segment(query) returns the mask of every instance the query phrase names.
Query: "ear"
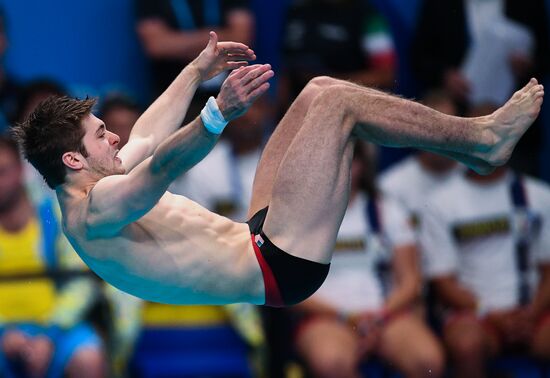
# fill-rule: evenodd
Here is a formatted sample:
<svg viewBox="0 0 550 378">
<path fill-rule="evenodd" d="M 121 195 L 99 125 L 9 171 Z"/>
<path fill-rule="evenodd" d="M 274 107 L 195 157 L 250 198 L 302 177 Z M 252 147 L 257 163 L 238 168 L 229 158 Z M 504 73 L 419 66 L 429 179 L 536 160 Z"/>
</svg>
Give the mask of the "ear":
<svg viewBox="0 0 550 378">
<path fill-rule="evenodd" d="M 83 168 L 84 166 L 84 158 L 80 153 L 76 152 L 67 152 L 62 155 L 62 160 L 64 164 L 68 167 L 73 170 L 79 170 Z"/>
</svg>

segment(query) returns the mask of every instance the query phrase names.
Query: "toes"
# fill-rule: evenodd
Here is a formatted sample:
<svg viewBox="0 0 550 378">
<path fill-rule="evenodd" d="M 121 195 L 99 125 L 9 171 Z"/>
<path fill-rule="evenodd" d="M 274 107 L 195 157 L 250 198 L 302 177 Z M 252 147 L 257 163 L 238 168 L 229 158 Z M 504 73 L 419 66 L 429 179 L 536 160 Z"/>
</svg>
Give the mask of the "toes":
<svg viewBox="0 0 550 378">
<path fill-rule="evenodd" d="M 517 91 L 520 93 L 524 93 L 529 91 L 538 84 L 538 82 L 535 78 L 531 78 L 527 84 L 524 87 Z"/>
<path fill-rule="evenodd" d="M 514 93 L 513 97 L 522 97 L 526 94 L 528 94 L 535 90 L 535 89 L 539 86 L 537 80 L 533 77 L 524 87 L 518 90 Z"/>
<path fill-rule="evenodd" d="M 530 93 L 532 93 L 533 94 L 544 90 L 544 89 L 543 85 L 536 85 L 530 88 Z"/>
</svg>

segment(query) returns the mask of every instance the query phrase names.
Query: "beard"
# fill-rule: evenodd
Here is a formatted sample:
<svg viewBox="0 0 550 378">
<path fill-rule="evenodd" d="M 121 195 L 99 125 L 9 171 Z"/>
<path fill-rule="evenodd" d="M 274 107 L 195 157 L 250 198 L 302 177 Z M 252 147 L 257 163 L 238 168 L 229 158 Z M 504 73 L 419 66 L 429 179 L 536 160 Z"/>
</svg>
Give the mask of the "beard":
<svg viewBox="0 0 550 378">
<path fill-rule="evenodd" d="M 97 159 L 90 157 L 87 158 L 89 164 L 90 170 L 93 174 L 101 178 L 113 175 L 125 174 L 124 168 L 120 165 L 116 163 L 114 159 Z"/>
</svg>

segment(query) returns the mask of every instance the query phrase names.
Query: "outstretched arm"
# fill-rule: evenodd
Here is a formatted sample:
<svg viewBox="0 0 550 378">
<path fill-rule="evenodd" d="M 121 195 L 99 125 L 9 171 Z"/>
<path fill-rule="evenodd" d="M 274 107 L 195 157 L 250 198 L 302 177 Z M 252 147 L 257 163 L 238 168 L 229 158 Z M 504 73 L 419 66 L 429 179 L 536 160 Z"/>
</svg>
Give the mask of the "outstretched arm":
<svg viewBox="0 0 550 378">
<path fill-rule="evenodd" d="M 184 128 L 180 129 L 160 144 L 153 155 L 138 165 L 126 175 L 107 176 L 98 182 L 89 194 L 89 205 L 86 217 L 87 237 L 92 238 L 110 237 L 117 234 L 122 228 L 143 216 L 157 203 L 174 179 L 203 159 L 211 150 L 219 138 L 219 134 L 215 134 L 206 129 L 200 116 Z M 257 98 L 269 88 L 268 80 L 274 75 L 269 65 L 255 65 L 234 70 L 224 83 L 216 101 L 226 121 L 230 121 L 243 114 Z"/>
<path fill-rule="evenodd" d="M 199 84 L 225 70 L 238 68 L 247 64 L 247 61 L 255 59 L 254 52 L 244 44 L 233 42 L 219 42 L 216 33 L 211 32 L 208 44 L 198 57 L 185 68 L 159 98 L 146 110 L 133 127 L 128 143 L 121 150 L 119 155 L 127 172 L 151 155 L 162 141 L 163 141 L 180 127 L 182 123 L 192 98 Z"/>
</svg>

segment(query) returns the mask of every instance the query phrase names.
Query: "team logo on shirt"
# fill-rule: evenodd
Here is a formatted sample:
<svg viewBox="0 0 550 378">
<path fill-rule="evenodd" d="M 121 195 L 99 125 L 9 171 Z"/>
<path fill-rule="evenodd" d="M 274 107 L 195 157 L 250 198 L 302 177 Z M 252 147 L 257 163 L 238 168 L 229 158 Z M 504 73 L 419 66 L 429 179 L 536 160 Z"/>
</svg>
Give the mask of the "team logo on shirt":
<svg viewBox="0 0 550 378">
<path fill-rule="evenodd" d="M 541 229 L 542 221 L 540 214 L 524 211 L 517 211 L 511 216 L 503 216 L 479 220 L 474 220 L 455 224 L 452 229 L 455 240 L 459 243 L 464 243 L 479 239 L 506 234 L 511 234 L 522 240 L 529 241 L 538 236 Z"/>
<path fill-rule="evenodd" d="M 264 241 L 260 234 L 256 234 L 258 235 L 255 235 L 255 242 L 258 247 L 262 247 L 262 246 L 264 243 Z"/>
<path fill-rule="evenodd" d="M 464 243 L 479 239 L 485 238 L 497 235 L 506 234 L 511 232 L 511 226 L 509 217 L 504 216 L 480 220 L 474 220 L 455 224 L 452 229 L 455 240 L 459 243 Z"/>
<path fill-rule="evenodd" d="M 366 242 L 365 238 L 341 238 L 337 240 L 335 247 L 335 252 L 364 252 L 366 249 Z"/>
</svg>

